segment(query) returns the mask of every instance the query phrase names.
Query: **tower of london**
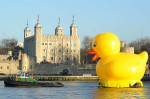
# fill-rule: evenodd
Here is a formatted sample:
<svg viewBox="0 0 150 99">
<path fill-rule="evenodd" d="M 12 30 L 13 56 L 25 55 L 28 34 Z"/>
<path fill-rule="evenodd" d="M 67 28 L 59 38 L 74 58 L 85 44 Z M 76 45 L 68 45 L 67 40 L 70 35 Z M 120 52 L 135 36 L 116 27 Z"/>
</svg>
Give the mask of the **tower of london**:
<svg viewBox="0 0 150 99">
<path fill-rule="evenodd" d="M 66 63 L 70 64 L 71 63 L 75 63 L 79 64 L 80 62 L 80 39 L 78 35 L 77 34 L 77 27 L 74 22 L 74 17 L 73 15 L 73 20 L 71 25 L 70 26 L 70 35 L 64 35 L 63 30 L 63 29 L 60 24 L 60 18 L 58 24 L 58 25 L 55 29 L 55 33 L 54 35 L 50 35 L 44 34 L 43 36 L 42 30 L 42 26 L 39 21 L 39 15 L 38 17 L 37 24 L 35 25 L 34 30 L 34 35 L 31 35 L 31 32 L 29 26 L 28 28 L 28 23 L 27 21 L 27 26 L 24 31 L 24 53 L 28 54 L 26 55 L 28 56 L 37 58 L 35 59 L 36 63 L 40 63 L 44 61 L 46 61 L 52 63 Z"/>
</svg>

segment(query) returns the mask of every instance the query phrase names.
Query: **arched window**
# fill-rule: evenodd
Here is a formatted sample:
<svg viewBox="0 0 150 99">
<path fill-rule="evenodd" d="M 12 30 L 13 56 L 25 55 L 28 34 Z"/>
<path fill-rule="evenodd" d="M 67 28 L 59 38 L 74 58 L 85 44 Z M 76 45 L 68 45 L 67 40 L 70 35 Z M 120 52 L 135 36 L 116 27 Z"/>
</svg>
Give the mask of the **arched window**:
<svg viewBox="0 0 150 99">
<path fill-rule="evenodd" d="M 43 61 L 46 61 L 46 56 L 43 56 Z"/>
</svg>

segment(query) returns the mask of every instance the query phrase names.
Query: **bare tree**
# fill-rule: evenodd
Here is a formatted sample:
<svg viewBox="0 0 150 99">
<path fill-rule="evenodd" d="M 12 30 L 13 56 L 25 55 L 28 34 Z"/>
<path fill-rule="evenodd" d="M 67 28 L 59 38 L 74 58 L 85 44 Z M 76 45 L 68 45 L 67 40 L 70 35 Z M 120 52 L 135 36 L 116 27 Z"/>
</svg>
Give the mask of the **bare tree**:
<svg viewBox="0 0 150 99">
<path fill-rule="evenodd" d="M 141 38 L 133 41 L 129 43 L 129 47 L 130 46 L 134 47 L 136 55 L 137 54 L 138 54 L 142 52 L 143 51 L 147 51 L 149 56 L 149 58 L 148 62 L 150 62 L 150 37 L 143 37 L 145 38 Z"/>
<path fill-rule="evenodd" d="M 91 46 L 92 40 L 92 38 L 88 36 L 84 36 L 82 43 L 83 49 L 85 49 L 90 46 Z"/>
<path fill-rule="evenodd" d="M 130 42 L 128 45 L 134 47 L 136 55 L 137 54 L 141 52 L 144 51 L 143 47 L 146 47 L 149 42 L 150 44 L 150 37 L 143 37 L 145 38 L 141 38 Z"/>
<path fill-rule="evenodd" d="M 11 39 L 2 39 L 0 46 L 1 45 L 4 47 L 15 47 L 16 46 L 18 42 L 17 39 L 13 38 Z"/>
<path fill-rule="evenodd" d="M 81 52 L 81 53 L 80 57 L 81 56 L 80 60 L 81 58 L 81 63 L 85 63 L 83 64 L 87 63 L 90 64 L 88 63 L 92 64 L 90 63 L 94 64 L 98 61 L 97 60 L 93 62 L 92 59 L 92 57 L 95 55 L 87 55 L 87 53 L 92 47 L 92 37 L 86 36 L 83 38 L 82 44 L 82 48 L 80 52 Z"/>
</svg>

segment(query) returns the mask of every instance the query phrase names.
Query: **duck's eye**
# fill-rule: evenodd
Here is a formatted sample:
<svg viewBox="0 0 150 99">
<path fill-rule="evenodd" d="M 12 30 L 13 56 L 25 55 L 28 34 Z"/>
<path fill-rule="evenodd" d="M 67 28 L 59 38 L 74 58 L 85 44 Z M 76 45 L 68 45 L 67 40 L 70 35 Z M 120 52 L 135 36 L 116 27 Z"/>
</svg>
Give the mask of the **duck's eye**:
<svg viewBox="0 0 150 99">
<path fill-rule="evenodd" d="M 96 42 L 92 45 L 95 47 L 96 47 Z"/>
</svg>

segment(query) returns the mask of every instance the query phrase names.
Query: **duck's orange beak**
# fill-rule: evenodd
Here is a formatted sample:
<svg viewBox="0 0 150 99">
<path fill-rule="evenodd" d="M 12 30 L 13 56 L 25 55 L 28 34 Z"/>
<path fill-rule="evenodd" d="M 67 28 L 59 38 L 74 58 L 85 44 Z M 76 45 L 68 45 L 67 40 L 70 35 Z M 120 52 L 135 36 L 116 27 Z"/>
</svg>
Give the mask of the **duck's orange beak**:
<svg viewBox="0 0 150 99">
<path fill-rule="evenodd" d="M 95 54 L 93 58 L 92 57 L 92 61 L 97 60 L 95 59 L 99 58 L 97 53 L 92 49 L 86 53 L 89 54 Z"/>
</svg>

